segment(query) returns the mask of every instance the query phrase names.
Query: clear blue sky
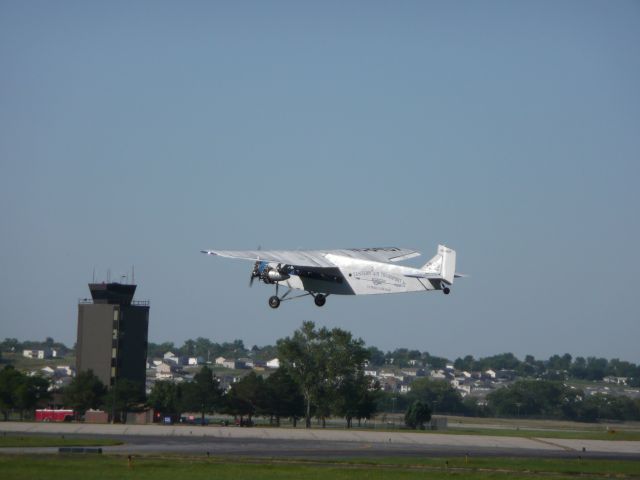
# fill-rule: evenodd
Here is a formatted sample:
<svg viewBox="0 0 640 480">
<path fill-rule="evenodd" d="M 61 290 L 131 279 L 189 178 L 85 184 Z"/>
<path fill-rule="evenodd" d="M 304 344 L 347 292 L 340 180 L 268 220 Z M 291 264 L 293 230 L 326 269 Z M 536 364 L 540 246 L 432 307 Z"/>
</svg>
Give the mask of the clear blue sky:
<svg viewBox="0 0 640 480">
<path fill-rule="evenodd" d="M 98 279 L 117 278 L 135 265 L 139 299 L 151 300 L 150 340 L 177 342 L 202 335 L 219 342 L 242 338 L 248 346 L 274 343 L 310 319 L 323 326 L 339 326 L 385 350 L 404 346 L 452 358 L 467 354 L 482 356 L 508 351 L 545 358 L 554 353 L 619 358 L 640 363 L 640 250 L 640 3 L 635 1 L 465 2 L 167 2 L 3 1 L 0 9 L 0 338 L 75 340 L 78 298 L 86 297 L 94 266 Z M 274 311 L 266 305 L 272 289 L 261 284 L 247 287 L 251 263 L 201 256 L 201 248 L 328 248 L 394 245 L 422 250 L 417 266 L 432 256 L 439 242 L 458 250 L 458 269 L 473 276 L 456 283 L 452 295 L 426 294 L 330 298 L 322 310 L 308 300 L 289 303 Z"/>
</svg>

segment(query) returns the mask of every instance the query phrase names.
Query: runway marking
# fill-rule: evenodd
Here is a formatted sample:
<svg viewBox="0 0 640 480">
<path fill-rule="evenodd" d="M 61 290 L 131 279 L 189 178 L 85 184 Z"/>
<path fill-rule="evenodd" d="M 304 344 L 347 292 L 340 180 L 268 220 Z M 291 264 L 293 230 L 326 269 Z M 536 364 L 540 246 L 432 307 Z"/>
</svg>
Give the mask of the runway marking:
<svg viewBox="0 0 640 480">
<path fill-rule="evenodd" d="M 531 437 L 530 440 L 534 441 L 561 449 L 567 451 L 576 451 L 576 450 L 570 447 L 563 445 L 544 439 Z"/>
</svg>

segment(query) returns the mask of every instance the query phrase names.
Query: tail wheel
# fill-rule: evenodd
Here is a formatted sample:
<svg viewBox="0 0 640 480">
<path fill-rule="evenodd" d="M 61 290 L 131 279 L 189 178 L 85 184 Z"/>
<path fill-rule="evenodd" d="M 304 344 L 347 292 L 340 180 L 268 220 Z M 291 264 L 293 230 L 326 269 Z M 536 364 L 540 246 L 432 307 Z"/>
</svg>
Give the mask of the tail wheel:
<svg viewBox="0 0 640 480">
<path fill-rule="evenodd" d="M 271 296 L 268 301 L 270 307 L 274 309 L 278 308 L 280 304 L 280 299 L 276 296 Z"/>
<path fill-rule="evenodd" d="M 319 307 L 321 307 L 325 305 L 326 301 L 326 296 L 322 294 L 317 294 L 314 298 L 314 303 Z"/>
<path fill-rule="evenodd" d="M 450 289 L 449 287 L 445 287 L 444 289 L 443 287 L 443 293 L 446 295 L 450 294 Z"/>
</svg>

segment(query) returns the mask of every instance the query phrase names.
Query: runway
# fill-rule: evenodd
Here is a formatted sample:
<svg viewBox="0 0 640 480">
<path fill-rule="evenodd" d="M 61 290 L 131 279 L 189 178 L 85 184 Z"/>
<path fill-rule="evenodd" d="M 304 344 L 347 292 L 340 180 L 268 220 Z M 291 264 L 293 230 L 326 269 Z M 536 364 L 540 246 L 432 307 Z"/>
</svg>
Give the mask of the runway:
<svg viewBox="0 0 640 480">
<path fill-rule="evenodd" d="M 640 459 L 640 442 L 567 439 L 531 438 L 418 432 L 389 432 L 354 430 L 287 428 L 249 428 L 206 426 L 120 425 L 11 422 L 0 423 L 0 433 L 15 434 L 64 435 L 68 437 L 116 438 L 126 443 L 118 446 L 102 447 L 104 453 L 123 454 L 163 454 L 266 457 L 277 458 L 306 458 L 313 459 L 349 457 L 419 456 L 514 456 L 548 458 L 577 458 Z M 57 453 L 57 448 L 1 448 L 0 453 Z"/>
</svg>

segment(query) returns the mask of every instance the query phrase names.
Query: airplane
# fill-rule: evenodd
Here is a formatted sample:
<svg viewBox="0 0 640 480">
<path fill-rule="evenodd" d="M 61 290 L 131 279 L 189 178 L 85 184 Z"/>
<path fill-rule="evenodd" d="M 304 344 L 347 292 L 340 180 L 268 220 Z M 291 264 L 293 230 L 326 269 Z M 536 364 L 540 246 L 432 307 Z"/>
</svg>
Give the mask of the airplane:
<svg viewBox="0 0 640 480">
<path fill-rule="evenodd" d="M 455 278 L 465 276 L 455 272 L 456 258 L 456 251 L 443 245 L 438 245 L 437 254 L 419 269 L 394 263 L 420 256 L 419 252 L 413 250 L 395 247 L 354 248 L 350 249 L 320 250 L 202 250 L 201 252 L 209 255 L 255 261 L 250 277 L 250 287 L 256 278 L 266 284 L 275 285 L 275 294 L 268 299 L 269 306 L 275 310 L 284 301 L 312 295 L 316 306 L 324 306 L 328 295 L 347 295 L 380 294 L 441 290 L 444 294 L 449 294 Z M 289 297 L 293 289 L 303 290 L 307 293 Z M 287 287 L 287 291 L 279 297 L 279 286 Z"/>
</svg>

